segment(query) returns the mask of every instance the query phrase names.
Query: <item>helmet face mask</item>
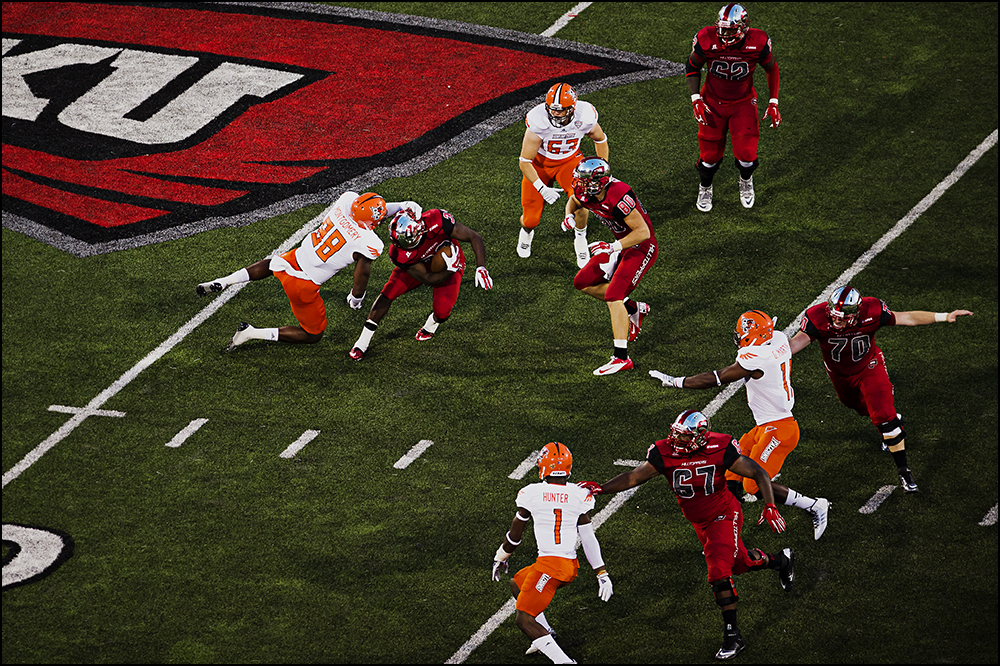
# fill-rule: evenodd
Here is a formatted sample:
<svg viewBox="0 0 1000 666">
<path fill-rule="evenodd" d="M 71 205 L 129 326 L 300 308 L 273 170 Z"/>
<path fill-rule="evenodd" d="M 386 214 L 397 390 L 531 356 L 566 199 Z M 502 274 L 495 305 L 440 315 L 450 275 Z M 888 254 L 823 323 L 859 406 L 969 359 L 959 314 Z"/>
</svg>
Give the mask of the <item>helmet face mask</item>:
<svg viewBox="0 0 1000 666">
<path fill-rule="evenodd" d="M 426 225 L 422 219 L 415 219 L 405 210 L 401 210 L 393 217 L 389 227 L 389 235 L 392 242 L 401 249 L 408 250 L 416 248 L 423 241 L 426 234 Z"/>
<path fill-rule="evenodd" d="M 567 126 L 573 120 L 577 95 L 571 86 L 563 83 L 552 85 L 546 96 L 545 106 L 549 122 L 554 127 L 558 128 Z"/>
<path fill-rule="evenodd" d="M 360 226 L 366 229 L 373 230 L 384 220 L 387 215 L 387 205 L 384 199 L 376 193 L 370 192 L 359 195 L 352 204 L 350 209 L 352 219 Z"/>
<path fill-rule="evenodd" d="M 709 419 L 702 412 L 694 410 L 686 410 L 677 417 L 671 426 L 671 433 L 668 439 L 674 449 L 683 454 L 692 454 L 702 448 L 707 442 L 709 427 Z"/>
<path fill-rule="evenodd" d="M 557 477 L 570 477 L 573 460 L 572 455 L 566 446 L 558 442 L 550 442 L 541 449 L 538 461 L 539 474 L 539 478 L 543 480 L 550 476 Z"/>
<path fill-rule="evenodd" d="M 849 285 L 836 288 L 829 297 L 826 306 L 827 316 L 832 329 L 839 330 L 853 326 L 857 323 L 862 297 L 858 291 Z"/>
<path fill-rule="evenodd" d="M 760 310 L 744 312 L 738 320 L 733 335 L 734 342 L 738 348 L 763 344 L 773 337 L 775 321 Z"/>
<path fill-rule="evenodd" d="M 587 196 L 597 196 L 611 181 L 610 165 L 600 157 L 591 157 L 583 160 L 575 167 L 573 174 L 573 181 L 574 193 L 579 192 Z"/>
<path fill-rule="evenodd" d="M 749 29 L 749 20 L 746 10 L 741 4 L 730 3 L 721 8 L 715 25 L 717 36 L 724 47 L 735 45 L 744 39 Z"/>
</svg>

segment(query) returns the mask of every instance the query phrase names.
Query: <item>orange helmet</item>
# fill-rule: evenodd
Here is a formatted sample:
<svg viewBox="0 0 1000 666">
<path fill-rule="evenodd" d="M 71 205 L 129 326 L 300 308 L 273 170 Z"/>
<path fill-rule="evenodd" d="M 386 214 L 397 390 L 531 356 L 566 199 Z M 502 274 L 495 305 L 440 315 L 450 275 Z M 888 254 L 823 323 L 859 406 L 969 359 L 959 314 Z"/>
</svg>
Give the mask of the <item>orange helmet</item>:
<svg viewBox="0 0 1000 666">
<path fill-rule="evenodd" d="M 548 476 L 559 476 L 566 477 L 570 476 L 573 461 L 572 455 L 566 446 L 558 442 L 550 442 L 541 449 L 540 456 L 538 461 L 539 473 L 539 477 L 544 480 Z"/>
<path fill-rule="evenodd" d="M 362 227 L 373 231 L 384 219 L 388 214 L 386 201 L 379 195 L 373 192 L 370 192 L 359 195 L 352 204 L 350 212 L 354 221 Z"/>
<path fill-rule="evenodd" d="M 545 105 L 550 123 L 553 127 L 564 127 L 572 121 L 577 100 L 577 95 L 572 87 L 564 83 L 557 83 L 550 88 L 546 96 Z"/>
<path fill-rule="evenodd" d="M 734 342 L 738 348 L 761 344 L 772 338 L 774 330 L 774 320 L 763 312 L 758 310 L 744 312 L 738 319 L 733 335 Z"/>
</svg>

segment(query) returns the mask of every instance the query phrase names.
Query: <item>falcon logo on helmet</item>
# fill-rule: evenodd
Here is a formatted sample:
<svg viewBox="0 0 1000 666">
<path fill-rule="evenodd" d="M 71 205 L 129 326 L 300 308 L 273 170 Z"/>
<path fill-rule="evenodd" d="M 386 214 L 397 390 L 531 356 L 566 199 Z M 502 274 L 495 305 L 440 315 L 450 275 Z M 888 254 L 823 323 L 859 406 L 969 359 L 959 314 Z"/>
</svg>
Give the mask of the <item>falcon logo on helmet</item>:
<svg viewBox="0 0 1000 666">
<path fill-rule="evenodd" d="M 763 312 L 758 310 L 744 312 L 739 318 L 733 334 L 734 342 L 738 348 L 759 345 L 771 339 L 774 331 L 774 320 Z"/>
<path fill-rule="evenodd" d="M 577 95 L 573 88 L 567 84 L 557 83 L 550 88 L 546 96 L 545 106 L 550 124 L 554 127 L 565 127 L 571 122 L 574 116 Z"/>
<path fill-rule="evenodd" d="M 610 165 L 604 159 L 597 157 L 592 157 L 582 160 L 575 168 L 573 174 L 573 181 L 574 195 L 582 201 L 583 196 L 597 196 L 611 181 L 611 174 Z"/>
<path fill-rule="evenodd" d="M 401 210 L 393 217 L 389 227 L 389 235 L 392 242 L 401 249 L 408 250 L 416 248 L 423 241 L 426 234 L 426 224 L 419 218 L 415 219 L 407 210 Z"/>
<path fill-rule="evenodd" d="M 350 210 L 351 216 L 358 225 L 369 230 L 374 230 L 385 218 L 387 214 L 387 205 L 384 199 L 379 195 L 373 192 L 369 192 L 359 195 L 352 204 Z"/>
<path fill-rule="evenodd" d="M 543 481 L 547 476 L 569 477 L 571 473 L 573 460 L 572 455 L 566 446 L 558 442 L 550 442 L 541 449 L 540 456 L 538 462 L 539 472 L 539 476 Z"/>
<path fill-rule="evenodd" d="M 749 29 L 749 20 L 746 10 L 741 4 L 729 3 L 720 9 L 716 25 L 717 36 L 725 47 L 735 45 L 744 39 Z"/>
<path fill-rule="evenodd" d="M 698 410 L 686 410 L 677 417 L 671 426 L 671 433 L 668 440 L 672 447 L 677 451 L 684 454 L 691 454 L 703 447 L 707 442 L 709 427 L 708 417 Z"/>
<path fill-rule="evenodd" d="M 858 290 L 848 285 L 834 289 L 827 301 L 826 309 L 829 322 L 834 329 L 839 330 L 855 325 L 858 319 L 860 306 L 862 298 Z"/>
</svg>

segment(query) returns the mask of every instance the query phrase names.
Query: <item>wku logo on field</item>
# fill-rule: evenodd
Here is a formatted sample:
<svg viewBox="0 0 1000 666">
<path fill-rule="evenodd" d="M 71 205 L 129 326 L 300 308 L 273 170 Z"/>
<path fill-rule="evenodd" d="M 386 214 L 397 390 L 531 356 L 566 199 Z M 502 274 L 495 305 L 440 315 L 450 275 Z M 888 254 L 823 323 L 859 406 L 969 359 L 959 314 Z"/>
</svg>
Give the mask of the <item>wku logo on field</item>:
<svg viewBox="0 0 1000 666">
<path fill-rule="evenodd" d="M 344 188 L 361 191 L 387 179 L 416 174 L 519 120 L 556 80 L 569 82 L 581 93 L 680 73 L 681 66 L 662 60 L 526 34 L 442 21 L 298 3 L 113 4 L 28 2 L 3 4 L 3 224 L 81 257 L 182 237 L 220 226 L 240 226 L 315 203 L 330 203 Z"/>
</svg>

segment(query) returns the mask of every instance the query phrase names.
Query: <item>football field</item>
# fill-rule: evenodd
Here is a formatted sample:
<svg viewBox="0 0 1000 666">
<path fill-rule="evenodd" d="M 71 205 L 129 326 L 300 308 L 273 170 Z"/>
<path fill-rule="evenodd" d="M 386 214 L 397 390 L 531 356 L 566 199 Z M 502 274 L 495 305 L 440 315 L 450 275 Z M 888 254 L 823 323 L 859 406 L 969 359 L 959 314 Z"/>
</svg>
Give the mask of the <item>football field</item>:
<svg viewBox="0 0 1000 666">
<path fill-rule="evenodd" d="M 780 536 L 757 524 L 761 503 L 744 503 L 746 545 L 796 551 L 796 586 L 784 593 L 770 572 L 736 578 L 745 663 L 997 663 L 997 4 L 763 3 L 747 5 L 752 27 L 767 31 L 781 72 L 781 127 L 762 127 L 754 208 L 741 207 L 731 152 L 716 175 L 713 211 L 697 211 L 696 129 L 682 68 L 696 31 L 713 22 L 720 6 L 700 3 L 395 3 L 231 3 L 185 25 L 208 39 L 198 58 L 221 57 L 256 20 L 276 26 L 239 65 L 301 77 L 302 90 L 343 73 L 289 65 L 294 30 L 379 30 L 386 57 L 417 63 L 434 95 L 399 94 L 398 71 L 366 64 L 354 77 L 360 98 L 344 83 L 322 116 L 349 111 L 386 135 L 415 130 L 419 137 L 369 158 L 290 157 L 292 138 L 308 124 L 290 114 L 258 121 L 243 178 L 194 180 L 200 162 L 165 181 L 205 199 L 235 186 L 258 204 L 211 217 L 131 237 L 103 227 L 81 241 L 72 236 L 96 208 L 46 216 L 45 196 L 25 204 L 25 181 L 46 187 L 51 201 L 82 201 L 84 193 L 131 211 L 154 208 L 154 194 L 124 197 L 66 182 L 53 164 L 33 175 L 18 161 L 53 148 L 12 103 L 19 80 L 38 98 L 59 79 L 27 71 L 17 57 L 62 41 L 116 49 L 100 20 L 70 33 L 71 2 L 9 20 L 21 3 L 4 6 L 3 451 L 3 663 L 547 663 L 514 624 L 508 585 L 490 581 L 491 560 L 512 519 L 517 490 L 538 478 L 533 456 L 546 442 L 561 441 L 574 452 L 573 481 L 606 481 L 638 462 L 684 408 L 705 410 L 715 431 L 739 436 L 754 426 L 742 388 L 695 391 L 662 388 L 648 370 L 687 376 L 733 363 L 732 328 L 740 312 L 760 308 L 791 336 L 806 308 L 846 281 L 897 310 L 974 311 L 954 324 L 883 329 L 879 334 L 920 493 L 905 495 L 872 423 L 839 404 L 815 344 L 795 356 L 791 374 L 802 437 L 777 481 L 832 502 L 829 528 L 817 542 L 807 513 L 782 507 L 789 530 Z M 295 323 L 281 284 L 269 278 L 199 299 L 195 286 L 299 243 L 337 193 L 350 187 L 449 211 L 484 238 L 493 289 L 477 289 L 468 270 L 453 314 L 427 343 L 413 340 L 432 307 L 429 289 L 398 298 L 361 363 L 347 357 L 392 263 L 378 259 L 360 312 L 346 306 L 350 269 L 323 285 L 329 328 L 315 346 L 252 342 L 224 351 L 239 322 L 276 327 Z M 633 187 L 653 219 L 660 257 L 632 296 L 653 308 L 629 350 L 635 368 L 605 378 L 591 373 L 612 354 L 608 307 L 574 290 L 573 238 L 559 229 L 565 198 L 546 208 L 528 259 L 517 257 L 522 114 L 557 77 L 475 59 L 502 45 L 518 53 L 511 61 L 546 68 L 562 53 L 608 136 L 613 174 Z M 615 593 L 605 604 L 581 552 L 581 575 L 545 611 L 564 650 L 578 662 L 695 663 L 711 661 L 723 633 L 698 542 L 665 481 L 658 478 L 627 495 L 599 499 L 593 516 Z M 302 181 L 262 184 L 260 173 L 278 164 L 289 170 L 330 170 Z M 336 49 L 346 71 L 373 45 L 332 40 L 316 51 Z M 535 559 L 531 530 L 511 561 L 511 573 Z M 357 136 L 324 129 L 319 142 L 356 149 Z M 74 129 L 78 157 L 109 145 Z M 180 196 L 168 208 L 175 217 L 194 216 L 195 203 Z M 591 223 L 589 240 L 613 240 L 608 230 Z M 136 24 L 133 44 L 143 43 L 152 27 Z M 421 50 L 421 38 L 459 45 Z M 766 102 L 765 73 L 758 71 L 755 88 Z"/>
</svg>

